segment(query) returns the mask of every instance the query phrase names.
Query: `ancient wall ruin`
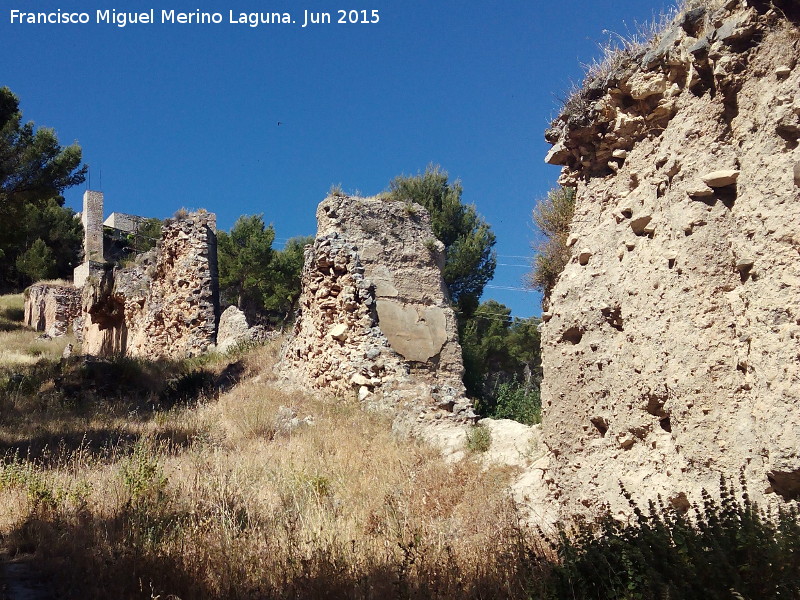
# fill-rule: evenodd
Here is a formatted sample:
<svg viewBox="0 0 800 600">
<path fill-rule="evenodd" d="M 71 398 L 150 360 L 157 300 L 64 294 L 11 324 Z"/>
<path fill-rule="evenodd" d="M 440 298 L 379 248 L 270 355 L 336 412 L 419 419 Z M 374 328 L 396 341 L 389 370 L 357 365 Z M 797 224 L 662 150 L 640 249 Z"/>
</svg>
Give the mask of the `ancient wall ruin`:
<svg viewBox="0 0 800 600">
<path fill-rule="evenodd" d="M 103 219 L 104 197 L 103 192 L 86 190 L 83 196 L 83 209 L 81 213 L 81 219 L 84 229 L 84 242 L 83 247 L 84 251 L 83 262 L 74 269 L 73 282 L 76 288 L 82 287 L 89 277 L 98 277 L 102 272 L 102 265 L 104 261 Z"/>
<path fill-rule="evenodd" d="M 341 394 L 357 393 L 362 400 L 394 410 L 405 403 L 438 406 L 465 418 L 472 418 L 470 404 L 463 396 L 461 349 L 458 343 L 456 322 L 441 275 L 444 246 L 433 237 L 428 212 L 418 205 L 381 199 L 334 196 L 325 199 L 317 209 L 318 232 L 314 244 L 306 249 L 299 318 L 281 364 L 283 373 L 307 385 Z"/>
<path fill-rule="evenodd" d="M 216 245 L 216 219 L 215 214 L 201 211 L 165 224 L 157 247 L 141 256 L 129 267 L 108 269 L 101 277 L 85 286 L 83 294 L 83 311 L 85 315 L 83 353 L 102 356 L 121 355 L 137 356 L 151 359 L 168 358 L 175 359 L 195 356 L 208 350 L 216 341 L 216 327 L 219 315 Z"/>
<path fill-rule="evenodd" d="M 74 320 L 80 316 L 81 310 L 81 290 L 70 285 L 64 285 L 40 283 L 33 285 L 26 289 L 24 296 L 24 324 L 38 331 L 42 331 L 53 338 L 65 335 L 73 324 Z"/>
<path fill-rule="evenodd" d="M 136 233 L 138 230 L 147 219 L 140 216 L 117 212 L 112 212 L 103 222 L 103 226 L 109 227 L 121 231 L 128 233 Z"/>
<path fill-rule="evenodd" d="M 569 512 L 592 511 L 606 501 L 617 511 L 628 508 L 618 489 L 620 480 L 639 499 L 661 494 L 678 506 L 697 498 L 701 487 L 718 490 L 720 473 L 735 478 L 743 468 L 753 498 L 774 502 L 800 496 L 800 102 L 800 33 L 796 3 L 733 2 L 693 3 L 653 46 L 600 70 L 579 95 L 571 100 L 546 137 L 554 145 L 547 161 L 564 166 L 560 182 L 577 188 L 576 212 L 570 230 L 572 258 L 555 286 L 548 311 L 543 316 L 544 410 L 543 437 L 552 454 L 550 481 Z"/>
</svg>

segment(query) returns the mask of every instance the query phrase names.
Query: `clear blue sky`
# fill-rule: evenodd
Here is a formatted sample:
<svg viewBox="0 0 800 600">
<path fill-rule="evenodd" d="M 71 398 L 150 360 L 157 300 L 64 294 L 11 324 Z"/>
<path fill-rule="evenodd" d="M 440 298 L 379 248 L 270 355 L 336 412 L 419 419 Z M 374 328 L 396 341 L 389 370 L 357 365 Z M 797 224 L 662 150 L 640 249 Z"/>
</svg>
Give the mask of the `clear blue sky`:
<svg viewBox="0 0 800 600">
<path fill-rule="evenodd" d="M 0 8 L 0 82 L 19 95 L 25 119 L 56 129 L 62 143 L 80 142 L 91 171 L 91 187 L 105 192 L 106 212 L 119 211 L 164 218 L 182 206 L 216 211 L 220 228 L 229 230 L 238 215 L 260 213 L 275 226 L 278 240 L 315 232 L 315 209 L 331 185 L 340 182 L 346 191 L 372 195 L 386 188 L 393 175 L 416 173 L 433 161 L 463 182 L 465 202 L 474 203 L 496 232 L 499 267 L 484 297 L 504 302 L 520 318 L 540 314 L 539 294 L 497 288 L 520 288 L 535 236 L 529 217 L 535 201 L 554 185 L 560 169 L 542 163 L 548 147 L 542 135 L 571 84 L 583 78 L 581 65 L 595 58 L 609 31 L 623 34 L 673 4 L 667 0 L 602 0 L 572 3 L 506 0 L 495 3 L 457 0 L 338 2 L 316 0 L 171 3 L 165 0 L 117 0 L 114 5 L 99 0 L 17 0 Z M 378 24 L 327 24 L 302 28 L 304 10 L 330 12 L 335 22 L 339 8 L 379 10 Z M 82 11 L 90 14 L 91 24 L 10 24 L 12 7 L 22 11 Z M 228 24 L 230 7 L 236 12 L 289 11 L 298 23 L 249 26 Z M 94 24 L 97 9 L 125 11 L 155 10 L 156 24 L 133 25 Z M 160 24 L 161 9 L 190 12 L 196 9 L 222 13 L 222 25 Z M 79 211 L 82 188 L 67 192 L 68 205 Z"/>
</svg>

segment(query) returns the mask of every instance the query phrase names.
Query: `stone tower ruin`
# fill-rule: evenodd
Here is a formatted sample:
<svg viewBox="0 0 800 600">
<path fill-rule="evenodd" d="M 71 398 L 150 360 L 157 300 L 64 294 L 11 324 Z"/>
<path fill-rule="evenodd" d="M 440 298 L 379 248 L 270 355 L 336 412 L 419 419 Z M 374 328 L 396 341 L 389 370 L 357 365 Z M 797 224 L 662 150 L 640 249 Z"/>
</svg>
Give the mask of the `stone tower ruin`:
<svg viewBox="0 0 800 600">
<path fill-rule="evenodd" d="M 81 214 L 81 219 L 84 229 L 84 256 L 83 263 L 74 269 L 73 279 L 75 287 L 82 287 L 91 274 L 98 275 L 102 273 L 102 265 L 104 261 L 103 236 L 103 221 L 104 197 L 103 192 L 86 190 L 83 197 L 83 210 Z"/>
<path fill-rule="evenodd" d="M 463 367 L 455 317 L 441 274 L 444 259 L 443 246 L 432 234 L 428 212 L 420 205 L 382 199 L 330 196 L 317 209 L 318 231 L 314 244 L 306 248 L 299 316 L 293 337 L 284 354 L 280 369 L 288 376 L 306 386 L 330 390 L 338 394 L 356 393 L 362 401 L 394 411 L 404 407 L 437 406 L 461 418 L 472 419 L 471 403 L 465 398 L 462 380 Z"/>
</svg>

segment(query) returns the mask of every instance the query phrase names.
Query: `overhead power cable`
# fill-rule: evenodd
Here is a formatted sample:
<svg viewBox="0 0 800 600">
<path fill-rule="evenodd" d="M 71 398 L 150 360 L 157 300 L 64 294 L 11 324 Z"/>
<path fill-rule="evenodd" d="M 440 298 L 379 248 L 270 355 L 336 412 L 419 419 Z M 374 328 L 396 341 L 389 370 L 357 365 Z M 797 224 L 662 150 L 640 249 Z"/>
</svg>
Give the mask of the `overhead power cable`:
<svg viewBox="0 0 800 600">
<path fill-rule="evenodd" d="M 524 288 L 520 287 L 506 286 L 487 285 L 484 287 L 491 289 L 503 290 L 508 291 L 517 291 L 530 293 L 534 293 L 537 291 L 532 289 Z"/>
</svg>

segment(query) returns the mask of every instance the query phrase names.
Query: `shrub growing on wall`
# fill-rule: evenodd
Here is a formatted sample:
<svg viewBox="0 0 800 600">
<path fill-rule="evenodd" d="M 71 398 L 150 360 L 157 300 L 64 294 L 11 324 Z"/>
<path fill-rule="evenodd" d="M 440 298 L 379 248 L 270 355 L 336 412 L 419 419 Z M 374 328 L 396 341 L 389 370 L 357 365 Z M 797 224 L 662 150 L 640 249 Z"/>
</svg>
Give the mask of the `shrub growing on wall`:
<svg viewBox="0 0 800 600">
<path fill-rule="evenodd" d="M 575 211 L 575 188 L 560 187 L 551 190 L 545 198 L 539 201 L 532 214 L 533 223 L 543 236 L 543 240 L 534 246 L 535 255 L 533 263 L 533 269 L 528 275 L 528 284 L 543 292 L 544 298 L 543 304 L 547 304 L 551 292 L 557 280 L 570 258 L 570 253 L 567 243 L 569 228 Z"/>
</svg>

